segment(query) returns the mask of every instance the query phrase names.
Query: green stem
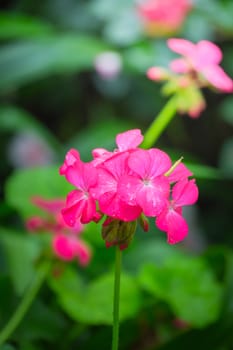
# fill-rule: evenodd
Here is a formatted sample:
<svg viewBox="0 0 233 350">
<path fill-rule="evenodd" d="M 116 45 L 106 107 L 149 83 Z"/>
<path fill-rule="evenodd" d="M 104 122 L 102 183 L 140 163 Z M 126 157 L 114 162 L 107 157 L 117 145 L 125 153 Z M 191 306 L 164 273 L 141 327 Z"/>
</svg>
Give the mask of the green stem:
<svg viewBox="0 0 233 350">
<path fill-rule="evenodd" d="M 43 282 L 48 272 L 50 266 L 49 262 L 45 263 L 41 266 L 30 287 L 23 297 L 22 301 L 21 302 L 13 315 L 4 328 L 1 330 L 0 335 L 0 345 L 2 345 L 8 339 L 18 326 L 24 317 L 26 313 L 31 305 Z"/>
<path fill-rule="evenodd" d="M 115 265 L 115 270 L 114 291 L 114 298 L 113 319 L 113 333 L 112 346 L 112 350 L 118 350 L 119 329 L 119 311 L 120 291 L 120 283 L 121 267 L 121 263 L 122 253 L 119 247 L 117 246 L 116 245 Z"/>
<path fill-rule="evenodd" d="M 141 147 L 146 149 L 149 148 L 154 145 L 154 144 L 157 140 L 166 127 L 175 115 L 177 110 L 176 96 L 173 96 L 166 104 L 159 114 L 158 115 L 154 120 L 147 131 L 146 132 L 144 136 L 144 140 L 141 146 Z"/>
</svg>

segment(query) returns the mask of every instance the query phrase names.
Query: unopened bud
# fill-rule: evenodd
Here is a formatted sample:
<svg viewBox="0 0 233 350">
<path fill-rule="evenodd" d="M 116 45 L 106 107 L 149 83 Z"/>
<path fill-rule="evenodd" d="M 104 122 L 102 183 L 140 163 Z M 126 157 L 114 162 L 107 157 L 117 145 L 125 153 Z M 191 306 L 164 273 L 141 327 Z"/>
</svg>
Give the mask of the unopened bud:
<svg viewBox="0 0 233 350">
<path fill-rule="evenodd" d="M 121 250 L 127 248 L 131 241 L 132 241 L 136 228 L 137 221 L 127 222 L 125 222 L 117 219 L 109 220 L 109 218 L 107 218 L 102 227 L 102 237 L 105 241 L 106 243 L 106 247 L 110 247 L 113 245 L 119 245 L 119 246 Z"/>
</svg>

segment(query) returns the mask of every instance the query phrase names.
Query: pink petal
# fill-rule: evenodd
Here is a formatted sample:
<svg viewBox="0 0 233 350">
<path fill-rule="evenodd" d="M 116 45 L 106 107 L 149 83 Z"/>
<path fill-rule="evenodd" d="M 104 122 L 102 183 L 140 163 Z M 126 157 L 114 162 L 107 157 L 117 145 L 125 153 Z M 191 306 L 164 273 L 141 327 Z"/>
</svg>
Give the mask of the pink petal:
<svg viewBox="0 0 233 350">
<path fill-rule="evenodd" d="M 117 153 L 109 159 L 104 162 L 104 169 L 105 169 L 112 174 L 115 179 L 117 180 L 122 176 L 128 173 L 129 171 L 128 165 L 127 162 L 129 156 L 129 152 L 125 151 L 126 152 L 118 153 Z"/>
<path fill-rule="evenodd" d="M 84 163 L 80 161 L 81 162 L 77 162 L 68 168 L 66 172 L 66 177 L 67 181 L 68 181 L 75 186 L 84 191 L 88 191 L 90 187 L 94 186 L 96 184 L 97 180 L 97 171 L 93 164 L 89 163 Z"/>
<path fill-rule="evenodd" d="M 91 162 L 95 167 L 99 165 L 109 158 L 115 153 L 111 152 L 110 152 L 103 148 L 97 148 L 93 150 L 92 153 L 94 160 Z"/>
<path fill-rule="evenodd" d="M 182 59 L 184 58 L 180 58 L 178 59 L 172 60 L 169 65 L 171 70 L 176 73 L 186 73 L 190 70 L 190 66 L 187 61 L 188 60 Z"/>
<path fill-rule="evenodd" d="M 108 192 L 101 196 L 99 201 L 99 205 L 102 212 L 107 215 L 121 220 L 124 221 L 132 221 L 138 218 L 141 213 L 141 209 L 137 206 L 133 206 L 129 205 L 123 201 L 121 199 L 117 193 L 116 192 L 112 192 L 112 193 Z"/>
<path fill-rule="evenodd" d="M 147 185 L 142 182 L 141 184 L 141 188 L 138 188 L 136 195 L 136 201 L 138 205 L 142 208 L 143 213 L 147 216 L 155 216 L 159 215 L 164 208 L 166 206 L 170 188 L 168 179 L 161 176 L 154 179 L 151 183 Z"/>
<path fill-rule="evenodd" d="M 156 222 L 156 226 L 163 231 L 167 232 L 167 239 L 169 244 L 175 244 L 181 241 L 187 236 L 188 230 L 188 226 L 184 218 L 178 213 L 174 210 L 168 210 L 166 214 L 165 211 L 163 214 L 157 217 Z"/>
<path fill-rule="evenodd" d="M 33 204 L 34 204 L 38 207 L 49 213 L 54 214 L 58 212 L 63 208 L 65 204 L 65 200 L 63 199 L 49 199 L 47 200 L 39 196 L 35 196 L 34 198 L 33 196 L 31 200 Z"/>
<path fill-rule="evenodd" d="M 196 48 L 196 47 L 197 46 L 190 41 L 185 39 L 173 38 L 172 38 L 167 40 L 167 44 L 170 49 L 175 52 L 186 57 L 192 58 L 194 56 Z"/>
<path fill-rule="evenodd" d="M 80 156 L 78 151 L 74 149 L 72 149 L 68 151 L 66 155 L 65 160 L 63 164 L 59 169 L 60 175 L 65 175 L 66 171 L 68 167 L 73 165 L 76 161 L 80 161 Z"/>
<path fill-rule="evenodd" d="M 107 169 L 99 168 L 98 171 L 98 176 L 97 185 L 94 187 L 90 189 L 91 196 L 97 200 L 99 200 L 100 196 L 107 192 L 116 192 L 117 188 L 117 183 L 116 179 Z"/>
<path fill-rule="evenodd" d="M 171 166 L 171 161 L 168 155 L 164 152 L 158 149 L 151 149 L 149 150 L 138 150 L 134 152 L 129 156 L 128 163 L 130 169 L 140 176 L 143 179 L 150 179 L 165 173 Z"/>
<path fill-rule="evenodd" d="M 172 164 L 170 157 L 164 152 L 158 149 L 154 148 L 150 149 L 149 148 L 148 152 L 150 156 L 151 163 L 150 170 L 150 174 L 153 178 L 157 176 L 162 175 L 167 171 L 169 170 Z"/>
<path fill-rule="evenodd" d="M 205 40 L 200 40 L 196 45 L 196 52 L 195 69 L 196 67 L 199 71 L 200 70 L 210 65 L 218 65 L 222 59 L 222 53 L 219 47 L 217 46 L 213 43 L 209 41 Z"/>
<path fill-rule="evenodd" d="M 118 134 L 116 137 L 116 143 L 120 151 L 123 151 L 135 148 L 143 141 L 143 137 L 140 129 L 132 129 L 134 130 L 130 130 L 123 133 Z"/>
<path fill-rule="evenodd" d="M 88 223 L 93 219 L 95 218 L 96 214 L 96 207 L 95 200 L 81 191 L 77 190 L 73 190 L 68 194 L 67 198 L 66 207 L 62 210 L 62 214 L 65 222 L 68 226 L 74 227 L 76 224 L 77 220 L 80 220 L 82 224 Z"/>
<path fill-rule="evenodd" d="M 216 65 L 212 65 L 214 66 L 209 66 L 207 67 L 201 72 L 208 81 L 215 87 L 220 90 L 224 92 L 232 92 L 233 90 L 233 80 L 226 74 L 222 68 Z"/>
<path fill-rule="evenodd" d="M 118 183 L 117 190 L 117 192 L 121 199 L 129 205 L 135 205 L 137 204 L 136 199 L 136 194 L 139 189 L 140 191 L 140 189 L 142 185 L 142 181 L 140 178 L 132 176 L 126 175 L 124 176 L 122 176 Z"/>
<path fill-rule="evenodd" d="M 182 163 L 179 163 L 176 167 L 168 177 L 170 183 L 176 182 L 189 177 L 193 175 L 191 171 Z"/>
<path fill-rule="evenodd" d="M 58 234 L 53 238 L 52 245 L 54 252 L 57 256 L 63 260 L 68 261 L 69 261 L 73 260 L 76 254 L 75 249 L 75 241 L 71 239 L 67 236 L 63 234 Z"/>
<path fill-rule="evenodd" d="M 147 70 L 147 77 L 152 80 L 157 81 L 159 81 L 167 78 L 168 76 L 168 74 L 166 70 L 160 67 L 152 67 Z"/>
<path fill-rule="evenodd" d="M 180 206 L 181 207 L 185 205 L 191 205 L 195 203 L 197 201 L 198 197 L 198 188 L 196 184 L 195 185 L 195 180 L 189 180 L 185 179 L 176 183 L 172 191 L 172 198 L 174 199 L 176 207 Z"/>
</svg>

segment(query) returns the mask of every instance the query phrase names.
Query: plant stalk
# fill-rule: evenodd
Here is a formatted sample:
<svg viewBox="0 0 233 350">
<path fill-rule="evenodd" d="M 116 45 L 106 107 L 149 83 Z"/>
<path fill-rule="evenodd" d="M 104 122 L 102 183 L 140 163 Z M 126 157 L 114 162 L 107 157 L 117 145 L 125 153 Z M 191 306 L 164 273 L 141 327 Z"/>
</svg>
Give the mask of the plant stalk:
<svg viewBox="0 0 233 350">
<path fill-rule="evenodd" d="M 174 95 L 166 104 L 164 107 L 157 116 L 149 127 L 144 136 L 144 140 L 142 144 L 141 143 L 141 147 L 147 149 L 154 145 L 157 140 L 160 136 L 169 123 L 175 115 L 177 111 L 177 109 L 176 96 Z"/>
<path fill-rule="evenodd" d="M 113 316 L 113 331 L 112 346 L 112 350 L 118 350 L 119 334 L 119 312 L 120 292 L 120 284 L 121 266 L 122 252 L 118 246 L 116 246 L 115 265 L 115 269 L 114 290 L 114 295 Z"/>
<path fill-rule="evenodd" d="M 0 334 L 0 346 L 6 342 L 18 326 L 24 317 L 26 313 L 30 307 L 38 292 L 45 279 L 50 267 L 50 263 L 47 262 L 40 266 L 40 267 L 37 274 L 34 279 L 31 285 L 24 295 L 18 307 L 12 317 L 1 331 Z"/>
</svg>

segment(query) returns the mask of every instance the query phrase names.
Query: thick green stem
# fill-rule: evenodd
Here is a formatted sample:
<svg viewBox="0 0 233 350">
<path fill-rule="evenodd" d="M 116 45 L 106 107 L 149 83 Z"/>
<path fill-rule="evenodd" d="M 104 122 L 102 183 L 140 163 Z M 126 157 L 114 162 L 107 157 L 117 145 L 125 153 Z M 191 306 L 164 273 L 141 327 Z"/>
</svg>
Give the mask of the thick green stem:
<svg viewBox="0 0 233 350">
<path fill-rule="evenodd" d="M 26 313 L 31 305 L 43 282 L 48 272 L 50 265 L 50 263 L 46 262 L 38 269 L 38 272 L 35 277 L 31 285 L 28 290 L 23 297 L 20 304 L 11 318 L 4 328 L 1 330 L 0 335 L 0 345 L 1 345 L 6 342 L 7 338 L 8 339 L 18 326 L 24 317 Z"/>
<path fill-rule="evenodd" d="M 144 136 L 144 140 L 141 146 L 143 148 L 147 149 L 154 145 L 157 140 L 166 127 L 175 115 L 177 110 L 176 96 L 173 96 L 166 104 L 165 106 L 154 120 L 146 132 Z"/>
<path fill-rule="evenodd" d="M 113 318 L 113 333 L 112 346 L 112 350 L 118 350 L 119 329 L 119 311 L 120 291 L 120 283 L 121 267 L 121 263 L 122 253 L 119 247 L 117 246 L 116 247 L 115 266 L 115 270 L 114 291 L 114 297 Z"/>
</svg>

